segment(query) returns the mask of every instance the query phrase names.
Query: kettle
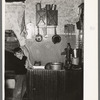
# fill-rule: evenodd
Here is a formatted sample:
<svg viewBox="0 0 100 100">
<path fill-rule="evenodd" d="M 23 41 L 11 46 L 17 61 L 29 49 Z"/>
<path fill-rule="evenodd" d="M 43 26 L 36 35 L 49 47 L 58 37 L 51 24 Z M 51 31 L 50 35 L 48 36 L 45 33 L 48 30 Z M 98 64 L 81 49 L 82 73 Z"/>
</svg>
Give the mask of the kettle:
<svg viewBox="0 0 100 100">
<path fill-rule="evenodd" d="M 78 49 L 80 48 L 76 49 L 73 49 L 72 60 L 72 64 L 75 65 L 79 65 L 82 59 L 82 49 Z"/>
</svg>

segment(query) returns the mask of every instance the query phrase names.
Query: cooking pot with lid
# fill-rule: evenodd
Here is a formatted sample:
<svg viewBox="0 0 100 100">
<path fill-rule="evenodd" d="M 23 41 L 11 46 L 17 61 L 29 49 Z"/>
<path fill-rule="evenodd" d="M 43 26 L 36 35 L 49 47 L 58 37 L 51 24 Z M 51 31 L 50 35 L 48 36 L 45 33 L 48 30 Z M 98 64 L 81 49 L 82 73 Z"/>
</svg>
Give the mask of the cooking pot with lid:
<svg viewBox="0 0 100 100">
<path fill-rule="evenodd" d="M 76 49 L 73 49 L 73 53 L 72 58 L 73 56 L 72 60 L 72 64 L 75 65 L 79 65 L 80 61 L 81 63 L 82 55 L 82 49 L 78 49 L 80 48 Z"/>
</svg>

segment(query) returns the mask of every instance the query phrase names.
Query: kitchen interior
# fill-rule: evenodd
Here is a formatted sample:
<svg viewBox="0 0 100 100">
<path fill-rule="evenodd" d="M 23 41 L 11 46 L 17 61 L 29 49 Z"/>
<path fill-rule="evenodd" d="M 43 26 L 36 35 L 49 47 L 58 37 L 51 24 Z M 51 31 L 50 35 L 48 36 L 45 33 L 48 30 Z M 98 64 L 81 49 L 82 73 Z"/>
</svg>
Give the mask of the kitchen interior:
<svg viewBox="0 0 100 100">
<path fill-rule="evenodd" d="M 27 68 L 27 91 L 24 96 L 23 100 L 78 100 L 83 100 L 83 80 L 84 58 L 84 1 L 82 0 L 6 0 L 5 3 L 5 51 L 12 52 L 13 49 L 17 47 L 21 47 L 25 45 L 28 51 L 28 57 L 30 61 L 32 66 L 29 66 L 29 68 Z M 11 63 L 10 59 L 11 60 L 9 55 L 5 54 L 5 88 L 5 99 L 8 100 L 12 100 L 12 97 L 13 91 L 15 87 L 15 74 L 13 70 L 12 66 L 8 66 L 10 62 Z M 70 48 L 69 50 L 67 44 L 70 44 L 72 51 L 72 53 L 70 53 Z M 66 48 L 68 50 L 67 54 L 63 52 Z M 66 59 L 68 55 L 71 56 L 70 59 Z"/>
</svg>

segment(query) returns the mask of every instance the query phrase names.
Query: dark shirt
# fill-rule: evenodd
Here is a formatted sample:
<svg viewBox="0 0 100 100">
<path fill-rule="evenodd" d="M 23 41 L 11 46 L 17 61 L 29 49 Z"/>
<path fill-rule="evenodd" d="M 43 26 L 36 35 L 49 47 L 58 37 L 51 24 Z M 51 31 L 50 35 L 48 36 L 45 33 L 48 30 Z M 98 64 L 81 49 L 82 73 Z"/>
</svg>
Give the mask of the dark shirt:
<svg viewBox="0 0 100 100">
<path fill-rule="evenodd" d="M 14 61 L 15 57 L 13 53 L 6 50 L 5 53 L 5 70 L 12 70 L 13 72 L 14 68 Z"/>
<path fill-rule="evenodd" d="M 25 67 L 25 62 L 27 58 L 26 56 L 23 56 L 22 60 L 21 60 L 15 56 L 14 55 L 12 52 L 6 51 L 5 52 L 5 70 L 12 70 L 16 73 L 14 74 L 21 74 L 19 75 L 26 74 L 27 69 Z"/>
<path fill-rule="evenodd" d="M 26 74 L 27 69 L 25 67 L 25 62 L 27 58 L 28 57 L 24 56 L 23 57 L 21 61 L 20 59 L 16 57 L 14 61 L 15 67 L 15 74 Z"/>
</svg>

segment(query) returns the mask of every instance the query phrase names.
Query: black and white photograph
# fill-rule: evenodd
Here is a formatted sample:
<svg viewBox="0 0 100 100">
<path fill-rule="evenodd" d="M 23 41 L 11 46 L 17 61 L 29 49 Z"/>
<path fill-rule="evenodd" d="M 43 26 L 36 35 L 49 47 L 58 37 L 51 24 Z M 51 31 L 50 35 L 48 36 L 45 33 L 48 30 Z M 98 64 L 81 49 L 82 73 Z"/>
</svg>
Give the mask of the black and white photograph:
<svg viewBox="0 0 100 100">
<path fill-rule="evenodd" d="M 5 0 L 5 22 L 4 47 L 5 56 L 4 69 L 4 100 L 83 100 L 83 85 L 84 79 L 83 81 L 84 63 L 84 0 Z"/>
</svg>

